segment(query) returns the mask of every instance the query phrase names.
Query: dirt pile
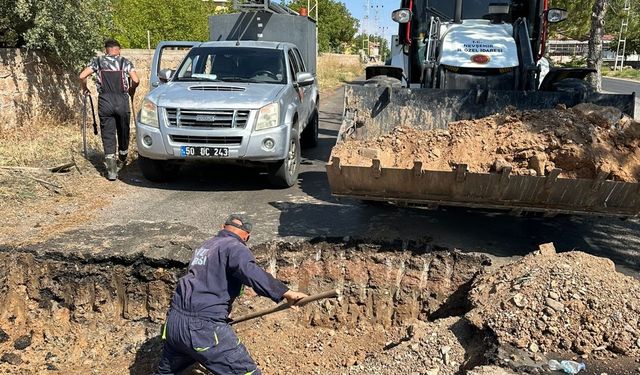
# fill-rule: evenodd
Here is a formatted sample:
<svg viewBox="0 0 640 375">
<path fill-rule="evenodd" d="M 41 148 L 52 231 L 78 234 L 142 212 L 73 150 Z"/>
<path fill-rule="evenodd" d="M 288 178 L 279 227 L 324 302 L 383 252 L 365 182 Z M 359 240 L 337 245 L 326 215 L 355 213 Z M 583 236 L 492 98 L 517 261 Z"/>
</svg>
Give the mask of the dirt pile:
<svg viewBox="0 0 640 375">
<path fill-rule="evenodd" d="M 482 336 L 475 330 L 468 326 L 467 322 L 459 317 L 450 317 L 431 322 L 417 321 L 407 327 L 405 334 L 398 341 L 387 344 L 383 352 L 374 356 L 367 357 L 362 363 L 350 369 L 349 374 L 410 374 L 417 373 L 431 375 L 457 374 L 474 367 L 485 360 Z"/>
<path fill-rule="evenodd" d="M 467 164 L 470 172 L 500 172 L 509 166 L 514 174 L 545 176 L 554 169 L 562 169 L 560 177 L 573 178 L 595 178 L 601 172 L 606 173 L 609 179 L 633 182 L 640 180 L 640 123 L 625 116 L 617 109 L 589 104 L 581 104 L 569 109 L 559 105 L 556 109 L 523 111 L 508 110 L 503 113 L 476 120 L 468 120 L 449 123 L 448 130 L 423 131 L 400 124 L 389 133 L 373 140 L 351 140 L 340 143 L 333 149 L 332 156 L 338 156 L 343 164 L 366 166 L 372 166 L 372 159 L 379 159 L 382 167 L 412 168 L 415 160 L 423 161 L 423 170 L 435 170 L 450 171 L 455 164 Z"/>
<path fill-rule="evenodd" d="M 556 253 L 552 244 L 541 245 L 540 250 L 489 274 L 481 275 L 474 281 L 470 296 L 474 309 L 465 316 L 478 327 L 490 329 L 496 336 L 499 345 L 516 347 L 530 353 L 531 357 L 557 352 L 571 352 L 591 358 L 611 358 L 619 355 L 640 357 L 640 281 L 616 272 L 613 264 L 609 259 L 595 257 L 581 252 Z"/>
</svg>

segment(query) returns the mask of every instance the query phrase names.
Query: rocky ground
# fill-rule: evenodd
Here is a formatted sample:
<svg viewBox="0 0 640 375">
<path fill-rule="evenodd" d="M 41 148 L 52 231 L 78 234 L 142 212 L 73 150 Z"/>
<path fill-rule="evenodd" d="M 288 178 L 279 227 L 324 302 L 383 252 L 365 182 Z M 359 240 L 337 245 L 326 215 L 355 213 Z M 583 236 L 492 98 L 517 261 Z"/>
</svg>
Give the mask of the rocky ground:
<svg viewBox="0 0 640 375">
<path fill-rule="evenodd" d="M 640 123 L 625 116 L 617 109 L 589 104 L 581 104 L 568 109 L 563 106 L 551 110 L 509 111 L 481 119 L 452 122 L 447 130 L 422 131 L 400 124 L 389 133 L 373 140 L 350 140 L 337 145 L 331 154 L 340 158 L 342 164 L 351 165 L 370 166 L 374 158 L 380 159 L 382 167 L 412 168 L 415 160 L 423 161 L 423 170 L 435 170 L 450 171 L 455 164 L 465 163 L 471 172 L 500 172 L 506 168 L 512 168 L 512 173 L 522 175 L 545 176 L 554 169 L 562 169 L 560 177 L 573 178 L 595 178 L 601 172 L 606 173 L 607 178 L 620 181 L 637 182 L 640 178 Z"/>
<path fill-rule="evenodd" d="M 570 351 L 584 358 L 610 359 L 614 360 L 620 356 L 640 357 L 640 284 L 637 279 L 617 273 L 613 264 L 609 259 L 596 257 L 575 251 L 558 254 L 550 243 L 519 261 L 477 278 L 470 293 L 470 299 L 475 308 L 466 316 L 479 327 L 488 328 L 497 335 L 498 345 L 512 345 L 527 352 L 533 359 L 559 351 Z"/>
</svg>

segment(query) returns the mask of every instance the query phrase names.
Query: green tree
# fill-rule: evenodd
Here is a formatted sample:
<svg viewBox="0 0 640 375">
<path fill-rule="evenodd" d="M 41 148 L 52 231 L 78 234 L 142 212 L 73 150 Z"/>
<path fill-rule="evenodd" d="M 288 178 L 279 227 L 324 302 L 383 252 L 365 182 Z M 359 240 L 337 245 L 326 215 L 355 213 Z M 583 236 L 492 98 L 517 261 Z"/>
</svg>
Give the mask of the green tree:
<svg viewBox="0 0 640 375">
<path fill-rule="evenodd" d="M 359 25 L 358 20 L 354 18 L 346 7 L 344 3 L 334 0 L 318 0 L 318 43 L 320 52 L 344 52 L 352 42 Z M 307 7 L 307 0 L 295 0 L 287 5 L 296 11 Z"/>
<path fill-rule="evenodd" d="M 552 38 L 556 38 L 560 35 L 571 39 L 580 40 L 588 40 L 590 31 L 592 11 L 595 0 L 551 0 L 551 6 L 567 9 L 569 12 L 568 19 L 561 23 L 554 25 L 550 28 Z M 615 38 L 612 47 L 617 47 L 617 42 L 622 19 L 626 17 L 626 13 L 623 9 L 625 0 L 610 0 L 606 8 L 606 15 L 604 21 L 604 31 L 605 35 L 611 35 Z M 640 2 L 636 1 L 631 1 L 631 18 L 626 36 L 627 42 L 627 52 L 632 53 L 633 51 L 640 52 Z"/>
<path fill-rule="evenodd" d="M 44 51 L 55 57 L 66 66 L 78 68 L 90 58 L 95 55 L 95 50 L 100 47 L 103 40 L 103 35 L 110 22 L 110 0 L 68 0 L 64 1 L 50 0 L 0 0 L 0 47 L 25 47 Z"/>
<path fill-rule="evenodd" d="M 380 48 L 379 53 L 382 58 L 388 58 L 390 55 L 389 44 L 387 40 L 383 37 L 379 35 L 369 34 L 371 35 L 363 34 L 359 34 L 355 36 L 353 41 L 351 44 L 351 52 L 358 52 L 363 49 L 363 45 L 365 50 L 365 54 L 368 55 L 370 51 L 367 51 L 367 42 L 367 37 L 372 46 L 375 43 L 380 43 Z"/>
<path fill-rule="evenodd" d="M 202 41 L 208 39 L 208 16 L 215 13 L 228 12 L 228 9 L 220 9 L 216 7 L 213 1 L 189 0 L 178 1 L 172 0 L 111 0 L 114 2 L 113 15 L 114 30 L 113 35 L 125 48 L 147 48 L 147 30 L 150 34 L 152 47 L 162 40 L 191 40 Z"/>
</svg>

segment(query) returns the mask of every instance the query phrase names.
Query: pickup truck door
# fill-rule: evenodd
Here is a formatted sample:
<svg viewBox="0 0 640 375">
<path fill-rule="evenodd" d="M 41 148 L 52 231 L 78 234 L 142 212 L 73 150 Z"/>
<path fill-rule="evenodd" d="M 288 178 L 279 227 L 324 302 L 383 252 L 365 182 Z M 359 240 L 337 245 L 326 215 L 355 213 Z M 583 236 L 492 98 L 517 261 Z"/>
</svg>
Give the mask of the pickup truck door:
<svg viewBox="0 0 640 375">
<path fill-rule="evenodd" d="M 160 86 L 163 82 L 159 79 L 159 74 L 162 69 L 171 69 L 175 71 L 190 49 L 195 46 L 200 44 L 202 42 L 190 41 L 162 41 L 157 45 L 152 62 L 150 73 L 150 84 L 151 90 L 156 87 Z M 167 49 L 171 49 L 172 50 L 164 51 Z"/>
<path fill-rule="evenodd" d="M 310 114 L 310 108 L 309 110 L 310 103 L 309 92 L 310 94 L 309 86 L 303 87 L 297 85 L 296 80 L 296 75 L 300 72 L 304 72 L 305 68 L 303 63 L 299 56 L 296 49 L 290 49 L 288 52 L 288 57 L 292 66 L 293 70 L 293 77 L 294 85 L 298 92 L 300 99 L 300 105 L 298 111 L 299 121 L 306 125 L 308 118 Z"/>
<path fill-rule="evenodd" d="M 313 108 L 315 97 L 314 87 L 317 85 L 309 85 L 304 87 L 303 88 L 304 92 L 303 103 L 306 110 L 306 115 L 307 121 L 313 112 Z M 303 58 L 301 54 L 298 49 L 294 49 L 294 53 L 298 60 L 302 72 L 310 73 Z"/>
</svg>

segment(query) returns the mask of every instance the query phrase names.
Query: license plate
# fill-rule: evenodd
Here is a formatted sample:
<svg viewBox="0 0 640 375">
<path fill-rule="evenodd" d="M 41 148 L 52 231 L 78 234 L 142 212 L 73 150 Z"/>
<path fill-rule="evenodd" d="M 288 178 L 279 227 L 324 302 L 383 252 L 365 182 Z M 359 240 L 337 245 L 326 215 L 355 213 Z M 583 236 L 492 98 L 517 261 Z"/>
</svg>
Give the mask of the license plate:
<svg viewBox="0 0 640 375">
<path fill-rule="evenodd" d="M 220 147 L 207 147 L 185 146 L 181 146 L 181 156 L 184 157 L 229 157 L 229 149 Z"/>
</svg>

